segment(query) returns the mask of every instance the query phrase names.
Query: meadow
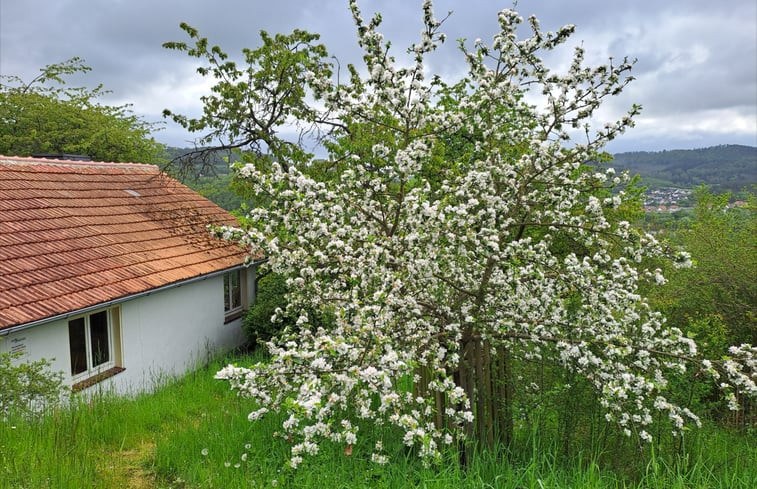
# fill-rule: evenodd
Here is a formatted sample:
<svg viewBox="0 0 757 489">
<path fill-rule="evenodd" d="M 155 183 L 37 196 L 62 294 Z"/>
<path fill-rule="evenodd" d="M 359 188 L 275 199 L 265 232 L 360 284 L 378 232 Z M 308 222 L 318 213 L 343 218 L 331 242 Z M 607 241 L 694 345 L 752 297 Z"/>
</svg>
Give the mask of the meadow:
<svg viewBox="0 0 757 489">
<path fill-rule="evenodd" d="M 316 457 L 310 457 L 295 471 L 287 466 L 290 442 L 274 435 L 284 417 L 272 414 L 254 423 L 247 420 L 247 413 L 254 408 L 247 399 L 239 398 L 224 382 L 213 379 L 213 373 L 230 360 L 242 364 L 251 361 L 249 356 L 221 359 L 180 379 L 161 379 L 153 392 L 125 399 L 102 392 L 31 420 L 12 415 L 0 424 L 0 487 L 17 489 L 144 488 L 256 488 L 279 487 L 312 488 L 640 488 L 757 488 L 757 447 L 750 433 L 735 433 L 709 425 L 688 433 L 678 453 L 656 453 L 654 445 L 639 452 L 631 445 L 613 454 L 581 451 L 568 458 L 561 456 L 558 444 L 540 435 L 538 423 L 518 428 L 518 450 L 511 452 L 500 451 L 479 455 L 463 470 L 457 462 L 457 454 L 452 450 L 440 464 L 425 468 L 417 456 L 402 445 L 401 437 L 374 425 L 361 426 L 358 442 L 348 455 L 343 446 L 326 445 Z M 392 461 L 380 466 L 370 461 L 372 446 L 380 436 Z"/>
</svg>

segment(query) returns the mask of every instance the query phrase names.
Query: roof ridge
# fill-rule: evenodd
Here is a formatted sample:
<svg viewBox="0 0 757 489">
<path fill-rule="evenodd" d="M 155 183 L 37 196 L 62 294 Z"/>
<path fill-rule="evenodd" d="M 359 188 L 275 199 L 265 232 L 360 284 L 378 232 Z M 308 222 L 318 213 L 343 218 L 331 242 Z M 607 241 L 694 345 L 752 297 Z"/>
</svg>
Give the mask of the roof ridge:
<svg viewBox="0 0 757 489">
<path fill-rule="evenodd" d="M 8 156 L 0 154 L 0 164 L 22 165 L 35 164 L 41 164 L 49 166 L 78 167 L 105 168 L 136 168 L 145 169 L 149 168 L 159 170 L 158 165 L 147 163 L 123 162 L 106 162 L 92 161 L 72 160 L 28 157 Z"/>
</svg>

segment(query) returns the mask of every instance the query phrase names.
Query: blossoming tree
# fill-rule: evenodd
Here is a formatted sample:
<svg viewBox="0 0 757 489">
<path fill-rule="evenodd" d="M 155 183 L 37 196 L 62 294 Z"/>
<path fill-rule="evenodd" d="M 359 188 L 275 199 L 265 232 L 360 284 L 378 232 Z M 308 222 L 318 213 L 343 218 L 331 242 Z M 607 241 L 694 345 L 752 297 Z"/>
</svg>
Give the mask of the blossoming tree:
<svg viewBox="0 0 757 489">
<path fill-rule="evenodd" d="M 330 70 L 307 71 L 303 81 L 320 100 L 319 115 L 333 129 L 326 141 L 331 167 L 315 179 L 308 165 L 275 164 L 263 170 L 251 164 L 238 168 L 238 174 L 270 199 L 270 205 L 252 211 L 244 229 L 221 229 L 218 233 L 268 257 L 267 268 L 288 278 L 288 307 L 273 317 L 293 316 L 297 326 L 268 344 L 271 360 L 249 367 L 228 366 L 216 374 L 258 404 L 251 421 L 272 410 L 289 413 L 282 428 L 292 443 L 291 465 L 297 467 L 304 455 L 317 453 L 322 440 L 352 445 L 357 441 L 359 419 L 396 426 L 404 432 L 404 442 L 429 461 L 439 456 L 443 445 L 470 439 L 484 446 L 510 442 L 513 430 L 514 357 L 546 360 L 587 379 L 597 392 L 608 421 L 646 440 L 657 411 L 665 413 L 677 430 L 698 417 L 666 398 L 667 374 L 695 366 L 720 379 L 725 390 L 755 394 L 753 348 L 747 345 L 732 348 L 733 360 L 717 363 L 699 359 L 694 342 L 666 323 L 637 292 L 642 280 L 665 281 L 659 270 L 644 269 L 643 258 L 667 256 L 685 267 L 687 255 L 674 256 L 653 238 L 607 216 L 621 205 L 625 196 L 604 191 L 622 182 L 614 172 L 589 170 L 583 163 L 596 157 L 606 143 L 631 126 L 636 106 L 622 119 L 594 130 L 589 123 L 604 100 L 619 93 L 629 81 L 630 61 L 585 67 L 583 48 L 576 48 L 569 68 L 562 74 L 547 69 L 540 55 L 566 42 L 575 28 L 567 26 L 554 33 L 543 32 L 535 18 L 528 19 L 531 35 L 519 40 L 517 32 L 524 19 L 510 9 L 499 13 L 499 30 L 490 46 L 478 40 L 470 48 L 459 44 L 468 66 L 467 77 L 453 85 L 428 75 L 425 59 L 444 39 L 429 0 L 424 3 L 422 39 L 410 49 L 411 63 L 397 63 L 378 30 L 380 15 L 365 23 L 355 1 L 349 2 L 365 57 L 366 75 L 351 67 L 349 84 L 334 82 Z M 377 463 L 387 461 L 379 446 L 372 456 Z M 314 320 L 314 310 L 332 320 Z"/>
</svg>

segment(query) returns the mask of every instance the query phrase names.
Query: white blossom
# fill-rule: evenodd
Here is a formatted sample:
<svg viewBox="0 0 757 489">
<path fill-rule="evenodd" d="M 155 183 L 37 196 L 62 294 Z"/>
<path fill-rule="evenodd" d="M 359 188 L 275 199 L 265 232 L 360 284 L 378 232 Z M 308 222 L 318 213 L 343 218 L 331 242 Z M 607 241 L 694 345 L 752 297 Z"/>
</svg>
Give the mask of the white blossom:
<svg viewBox="0 0 757 489">
<path fill-rule="evenodd" d="M 248 164 L 236 170 L 256 194 L 271 196 L 272 204 L 250 211 L 245 229 L 219 228 L 215 234 L 238 241 L 249 251 L 266 255 L 265 269 L 288 277 L 287 308 L 277 310 L 271 319 L 293 318 L 297 326 L 267 343 L 271 361 L 247 367 L 226 366 L 215 375 L 257 404 L 248 419 L 256 420 L 269 411 L 285 413 L 281 434 L 292 442 L 290 465 L 294 469 L 324 441 L 353 445 L 358 442 L 357 417 L 402 429 L 403 441 L 427 461 L 439 456 L 440 446 L 452 444 L 475 419 L 471 403 L 477 392 L 454 376 L 470 359 L 460 342 L 474 343 L 493 356 L 504 347 L 527 358 L 554 362 L 582 376 L 595 388 L 607 420 L 647 441 L 654 412 L 662 412 L 678 431 L 699 418 L 663 397 L 668 372 L 682 372 L 699 357 L 695 342 L 673 328 L 640 295 L 641 281 L 665 282 L 661 271 L 644 268 L 645 257 L 672 258 L 677 265 L 690 266 L 688 254 L 673 255 L 651 235 L 633 230 L 628 222 L 612 222 L 605 214 L 608 208 L 618 208 L 628 196 L 597 197 L 591 189 L 615 181 L 614 172 L 584 172 L 581 166 L 633 123 L 636 106 L 619 120 L 594 129 L 589 124 L 602 101 L 623 89 L 632 63 L 627 61 L 586 68 L 582 49 L 575 50 L 572 65 L 562 74 L 545 67 L 537 52 L 557 48 L 575 30 L 569 25 L 552 34 L 539 31 L 537 19 L 529 19 L 534 35 L 519 40 L 518 26 L 524 19 L 511 9 L 498 13 L 500 29 L 489 46 L 478 40 L 464 55 L 469 67 L 463 89 L 449 105 L 436 103 L 451 85 L 426 80 L 424 57 L 443 41 L 429 1 L 424 2 L 424 34 L 410 49 L 411 66 L 400 66 L 389 54 L 376 22 L 365 23 L 355 0 L 349 2 L 365 57 L 368 76 L 359 86 L 333 84 L 323 89 L 327 112 L 377 138 L 340 146 L 339 135 L 348 141 L 353 134 L 335 132 L 333 160 L 348 163 L 320 182 L 303 169 L 272 164 L 267 172 Z M 737 386 L 743 394 L 755 394 L 755 350 L 749 344 L 732 348 L 729 362 L 703 364 L 706 370 L 724 376 L 725 391 Z M 441 157 L 457 137 L 466 142 L 465 154 Z M 567 127 L 586 128 L 586 136 L 573 141 Z M 541 107 L 525 103 L 527 93 L 545 98 Z M 333 321 L 323 326 L 311 311 L 327 312 Z M 379 446 L 370 457 L 376 464 L 388 461 Z M 445 400 L 444 411 L 437 414 L 436 394 Z M 498 67 L 488 65 L 488 54 L 496 53 Z M 435 425 L 437 415 L 446 417 L 445 429 Z M 412 379 L 416 392 L 399 387 Z M 526 386 L 531 394 L 540 395 L 539 385 Z M 563 240 L 576 246 L 561 250 Z"/>
</svg>

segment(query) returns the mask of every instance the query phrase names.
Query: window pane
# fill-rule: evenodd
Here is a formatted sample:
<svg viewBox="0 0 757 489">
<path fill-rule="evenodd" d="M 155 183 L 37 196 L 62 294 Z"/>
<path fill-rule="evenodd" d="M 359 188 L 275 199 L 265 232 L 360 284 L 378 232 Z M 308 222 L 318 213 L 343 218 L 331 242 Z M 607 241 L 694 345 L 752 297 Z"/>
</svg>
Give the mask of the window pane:
<svg viewBox="0 0 757 489">
<path fill-rule="evenodd" d="M 109 361 L 109 348 L 107 311 L 103 311 L 90 315 L 90 330 L 92 350 L 92 366 L 95 367 Z"/>
<path fill-rule="evenodd" d="M 84 318 L 78 318 L 73 320 L 69 321 L 69 337 L 71 364 L 71 368 L 72 376 L 81 373 L 87 370 L 86 348 L 85 325 Z"/>
<path fill-rule="evenodd" d="M 241 299 L 240 276 L 240 271 L 236 271 L 231 273 L 231 308 L 233 309 L 237 308 L 241 306 Z"/>
<path fill-rule="evenodd" d="M 228 311 L 231 309 L 230 296 L 230 275 L 225 273 L 224 278 L 224 311 Z"/>
</svg>

